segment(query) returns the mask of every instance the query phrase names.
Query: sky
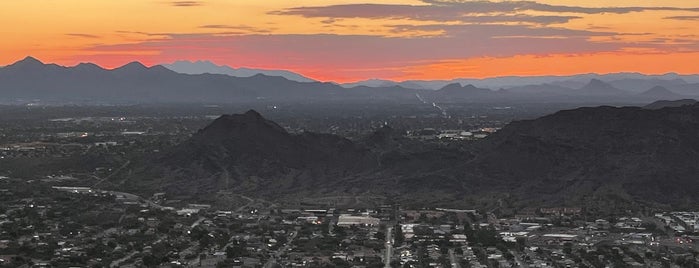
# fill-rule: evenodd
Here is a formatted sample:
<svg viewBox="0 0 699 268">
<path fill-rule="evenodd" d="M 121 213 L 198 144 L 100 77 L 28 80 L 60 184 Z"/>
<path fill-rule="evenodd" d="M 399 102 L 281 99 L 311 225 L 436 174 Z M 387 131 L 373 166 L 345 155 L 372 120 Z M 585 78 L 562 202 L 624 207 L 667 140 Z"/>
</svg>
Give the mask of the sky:
<svg viewBox="0 0 699 268">
<path fill-rule="evenodd" d="M 349 82 L 373 78 L 396 80 L 423 80 L 506 76 L 561 75 L 588 73 L 638 72 L 649 74 L 675 73 L 686 74 L 699 73 L 699 2 L 690 0 L 535 0 L 528 1 L 432 0 L 380 0 L 376 1 L 340 0 L 210 0 L 188 1 L 146 0 L 1 0 L 0 6 L 0 65 L 8 65 L 29 55 L 46 62 L 70 66 L 82 62 L 92 62 L 107 68 L 114 68 L 133 61 L 153 65 L 183 60 L 209 60 L 217 64 L 241 67 L 290 70 L 321 81 Z"/>
</svg>

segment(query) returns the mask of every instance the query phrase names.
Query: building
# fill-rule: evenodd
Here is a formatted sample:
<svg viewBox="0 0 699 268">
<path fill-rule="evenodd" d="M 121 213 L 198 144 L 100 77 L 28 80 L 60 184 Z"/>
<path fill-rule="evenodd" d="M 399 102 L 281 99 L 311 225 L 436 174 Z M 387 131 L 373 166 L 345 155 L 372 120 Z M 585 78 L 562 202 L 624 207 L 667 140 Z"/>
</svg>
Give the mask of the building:
<svg viewBox="0 0 699 268">
<path fill-rule="evenodd" d="M 380 221 L 378 218 L 376 218 L 368 216 L 355 216 L 344 214 L 340 215 L 338 221 L 337 225 L 340 226 L 346 227 L 353 226 L 374 226 L 379 225 Z"/>
</svg>

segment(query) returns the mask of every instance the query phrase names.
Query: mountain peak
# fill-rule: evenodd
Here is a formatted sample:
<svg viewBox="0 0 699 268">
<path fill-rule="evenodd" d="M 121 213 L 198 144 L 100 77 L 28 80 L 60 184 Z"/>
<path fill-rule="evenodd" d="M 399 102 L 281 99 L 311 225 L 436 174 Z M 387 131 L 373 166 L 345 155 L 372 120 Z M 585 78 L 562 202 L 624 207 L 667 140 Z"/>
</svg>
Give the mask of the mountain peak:
<svg viewBox="0 0 699 268">
<path fill-rule="evenodd" d="M 19 62 L 29 63 L 38 64 L 44 64 L 44 63 L 37 59 L 31 56 L 28 56 Z"/>
<path fill-rule="evenodd" d="M 440 90 L 459 90 L 463 88 L 460 83 L 451 83 L 441 88 Z"/>
<path fill-rule="evenodd" d="M 75 68 L 81 70 L 103 70 L 103 68 L 93 63 L 80 63 L 73 68 Z"/>
<path fill-rule="evenodd" d="M 144 70 L 148 69 L 145 65 L 137 61 L 134 61 L 117 68 L 119 70 Z"/>
<path fill-rule="evenodd" d="M 641 96 L 662 100 L 668 100 L 681 99 L 681 96 L 677 94 L 662 86 L 656 86 L 646 91 L 639 94 Z"/>
<path fill-rule="evenodd" d="M 597 87 L 602 86 L 608 87 L 611 86 L 611 85 L 599 79 L 594 78 L 592 79 L 591 79 L 587 85 L 588 86 L 592 87 L 593 86 Z"/>
<path fill-rule="evenodd" d="M 586 94 L 597 95 L 622 95 L 627 93 L 627 92 L 617 88 L 610 84 L 603 81 L 599 79 L 593 78 L 590 82 L 583 87 L 579 89 L 579 91 Z"/>
<path fill-rule="evenodd" d="M 264 118 L 261 114 L 254 110 L 249 110 L 242 114 L 223 115 L 215 120 L 211 124 L 200 131 L 201 135 L 209 137 L 217 137 L 227 139 L 234 137 L 241 139 L 255 139 L 273 133 L 286 135 L 288 134 L 285 129 L 275 123 Z"/>
<path fill-rule="evenodd" d="M 253 109 L 251 109 L 246 112 L 245 111 L 245 115 L 249 117 L 253 117 L 263 119 L 262 115 L 258 112 Z"/>
<path fill-rule="evenodd" d="M 28 56 L 23 59 L 14 63 L 9 66 L 18 67 L 22 67 L 24 68 L 29 67 L 33 67 L 44 66 L 44 63 L 37 59 L 31 56 Z"/>
</svg>

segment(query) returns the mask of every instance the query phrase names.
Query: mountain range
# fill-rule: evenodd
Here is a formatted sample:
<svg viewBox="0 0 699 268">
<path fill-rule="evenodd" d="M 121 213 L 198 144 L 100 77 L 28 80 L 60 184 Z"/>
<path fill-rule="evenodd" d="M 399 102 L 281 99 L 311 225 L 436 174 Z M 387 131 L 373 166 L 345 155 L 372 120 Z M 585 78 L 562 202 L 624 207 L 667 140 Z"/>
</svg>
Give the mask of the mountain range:
<svg viewBox="0 0 699 268">
<path fill-rule="evenodd" d="M 549 83 L 533 85 L 521 84 L 515 87 L 495 90 L 470 84 L 451 83 L 437 89 L 413 89 L 395 85 L 388 85 L 379 87 L 359 86 L 347 88 L 332 83 L 292 81 L 283 77 L 258 74 L 248 77 L 238 77 L 222 74 L 182 74 L 159 65 L 147 67 L 140 63 L 133 62 L 114 69 L 105 69 L 89 62 L 70 67 L 42 63 L 31 56 L 13 64 L 0 68 L 0 102 L 15 102 L 104 103 L 244 103 L 260 102 L 271 103 L 306 102 L 381 102 L 414 103 L 452 102 L 468 103 L 481 102 L 504 103 L 532 102 L 609 103 L 644 103 L 664 99 L 681 99 L 699 95 L 699 84 L 692 84 L 680 79 L 664 80 L 656 77 L 643 82 L 634 77 L 608 82 L 594 78 L 576 87 L 568 87 L 559 83 Z M 639 87 L 632 90 L 622 89 L 616 86 Z M 532 80 L 528 78 L 520 81 Z"/>
<path fill-rule="evenodd" d="M 584 206 L 596 209 L 624 209 L 641 206 L 662 206 L 691 207 L 697 205 L 699 145 L 699 105 L 681 101 L 653 104 L 652 108 L 603 106 L 562 111 L 537 119 L 512 122 L 501 130 L 485 139 L 470 143 L 426 143 L 405 138 L 397 131 L 385 126 L 363 139 L 349 140 L 335 135 L 311 133 L 291 134 L 253 110 L 243 114 L 222 116 L 181 144 L 149 161 L 142 169 L 140 176 L 132 176 L 126 185 L 137 191 L 165 191 L 171 194 L 197 199 L 223 190 L 279 201 L 327 199 L 336 196 L 376 197 L 397 201 L 408 206 L 445 205 L 465 206 L 504 204 L 511 206 Z"/>
<path fill-rule="evenodd" d="M 612 74 L 583 74 L 564 76 L 531 76 L 523 77 L 517 76 L 499 77 L 479 79 L 469 79 L 461 78 L 449 80 L 409 80 L 397 82 L 397 81 L 374 79 L 342 84 L 343 87 L 349 88 L 359 86 L 383 87 L 390 86 L 398 86 L 415 89 L 430 89 L 435 90 L 450 84 L 457 83 L 464 85 L 472 84 L 477 87 L 496 89 L 506 89 L 518 87 L 525 85 L 542 85 L 547 84 L 559 86 L 567 88 L 579 88 L 583 86 L 593 79 L 600 80 L 611 84 L 615 87 L 626 91 L 637 92 L 656 86 L 676 87 L 688 84 L 694 84 L 699 83 L 699 75 L 682 75 L 671 73 L 660 75 L 648 75 L 637 73 L 614 73 Z"/>
<path fill-rule="evenodd" d="M 259 74 L 267 76 L 275 76 L 282 77 L 289 80 L 299 82 L 315 82 L 315 80 L 311 79 L 290 71 L 282 70 L 251 69 L 249 68 L 234 68 L 224 65 L 217 65 L 209 61 L 177 61 L 170 64 L 163 64 L 164 67 L 176 72 L 184 74 L 222 74 L 237 77 L 250 77 Z"/>
</svg>

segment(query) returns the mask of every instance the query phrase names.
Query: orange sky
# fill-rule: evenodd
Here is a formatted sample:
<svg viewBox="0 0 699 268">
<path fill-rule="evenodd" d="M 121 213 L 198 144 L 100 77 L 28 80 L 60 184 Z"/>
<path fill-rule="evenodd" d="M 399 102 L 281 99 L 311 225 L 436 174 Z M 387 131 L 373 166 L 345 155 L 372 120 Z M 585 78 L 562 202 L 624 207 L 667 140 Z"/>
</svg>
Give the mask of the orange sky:
<svg viewBox="0 0 699 268">
<path fill-rule="evenodd" d="M 131 61 L 141 61 L 149 65 L 172 62 L 176 60 L 207 60 L 236 67 L 245 67 L 292 70 L 317 79 L 343 82 L 374 78 L 401 80 L 412 79 L 440 79 L 493 76 L 628 72 L 659 73 L 699 73 L 699 26 L 699 2 L 683 0 L 648 1 L 626 0 L 609 1 L 605 0 L 468 1 L 446 0 L 394 0 L 372 1 L 370 5 L 352 0 L 235 0 L 168 1 L 157 0 L 87 1 L 83 0 L 9 0 L 0 2 L 0 32 L 0 65 L 7 65 L 28 55 L 34 56 L 44 61 L 67 65 L 91 61 L 106 67 L 115 67 Z"/>
</svg>

